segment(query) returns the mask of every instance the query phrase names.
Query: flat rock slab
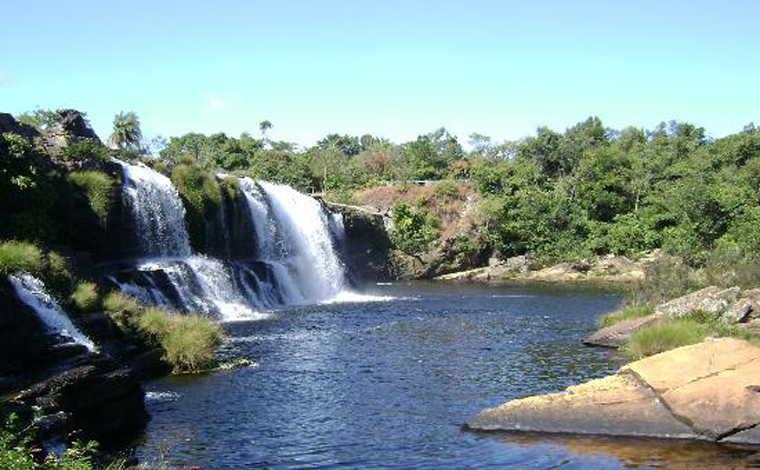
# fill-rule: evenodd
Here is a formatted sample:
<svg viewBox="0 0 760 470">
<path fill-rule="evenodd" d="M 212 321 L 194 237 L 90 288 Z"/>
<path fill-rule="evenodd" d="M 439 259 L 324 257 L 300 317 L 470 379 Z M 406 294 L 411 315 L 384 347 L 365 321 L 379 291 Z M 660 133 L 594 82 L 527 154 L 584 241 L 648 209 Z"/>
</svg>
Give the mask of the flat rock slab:
<svg viewBox="0 0 760 470">
<path fill-rule="evenodd" d="M 467 426 L 476 430 L 530 431 L 537 432 L 700 439 L 725 442 L 760 444 L 760 348 L 742 340 L 723 338 L 676 349 L 624 366 L 619 373 L 567 389 L 563 392 L 514 400 L 495 408 L 484 410 L 467 422 Z"/>
<path fill-rule="evenodd" d="M 691 428 L 673 417 L 660 402 L 654 392 L 630 375 L 620 374 L 591 381 L 585 384 L 569 388 L 564 392 L 515 400 L 498 407 L 485 410 L 468 421 L 467 425 L 470 429 L 489 431 L 499 430 L 604 435 L 681 438 L 698 438 Z"/>
<path fill-rule="evenodd" d="M 626 344 L 633 333 L 645 327 L 653 324 L 664 319 L 662 315 L 652 314 L 647 316 L 633 319 L 617 323 L 599 330 L 590 336 L 582 340 L 583 344 L 594 346 L 598 346 L 618 348 Z"/>
</svg>

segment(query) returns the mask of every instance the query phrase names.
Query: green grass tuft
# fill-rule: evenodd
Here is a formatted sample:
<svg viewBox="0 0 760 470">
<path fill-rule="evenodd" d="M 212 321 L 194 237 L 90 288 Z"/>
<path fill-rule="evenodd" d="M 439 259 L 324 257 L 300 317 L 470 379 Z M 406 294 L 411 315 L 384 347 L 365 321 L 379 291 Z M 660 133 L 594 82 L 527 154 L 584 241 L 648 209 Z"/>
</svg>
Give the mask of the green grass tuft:
<svg viewBox="0 0 760 470">
<path fill-rule="evenodd" d="M 142 309 L 141 304 L 135 299 L 118 292 L 111 292 L 105 296 L 102 302 L 103 308 L 106 314 L 122 332 L 128 333 L 132 331 L 131 321 L 132 317 L 139 315 Z"/>
<path fill-rule="evenodd" d="M 96 284 L 91 282 L 80 282 L 69 297 L 70 304 L 77 312 L 86 313 L 97 310 L 100 306 L 100 299 Z"/>
<path fill-rule="evenodd" d="M 653 308 L 646 306 L 642 306 L 638 307 L 629 307 L 620 309 L 606 314 L 599 318 L 598 323 L 598 328 L 605 328 L 621 322 L 643 317 L 644 317 L 653 313 Z"/>
<path fill-rule="evenodd" d="M 4 277 L 17 272 L 27 272 L 31 274 L 39 273 L 43 267 L 43 255 L 41 250 L 33 244 L 24 242 L 12 241 L 0 242 L 0 277 Z"/>
<path fill-rule="evenodd" d="M 80 172 L 73 172 L 67 175 L 67 180 L 72 184 L 80 188 L 85 191 L 90 207 L 97 216 L 101 223 L 105 223 L 107 219 L 112 197 L 114 190 L 114 185 L 112 180 L 107 174 L 97 171 L 84 171 Z"/>
<path fill-rule="evenodd" d="M 636 360 L 683 346 L 694 344 L 703 341 L 710 333 L 710 329 L 703 324 L 691 318 L 682 318 L 650 326 L 640 330 L 634 333 L 622 351 L 629 359 Z"/>
</svg>

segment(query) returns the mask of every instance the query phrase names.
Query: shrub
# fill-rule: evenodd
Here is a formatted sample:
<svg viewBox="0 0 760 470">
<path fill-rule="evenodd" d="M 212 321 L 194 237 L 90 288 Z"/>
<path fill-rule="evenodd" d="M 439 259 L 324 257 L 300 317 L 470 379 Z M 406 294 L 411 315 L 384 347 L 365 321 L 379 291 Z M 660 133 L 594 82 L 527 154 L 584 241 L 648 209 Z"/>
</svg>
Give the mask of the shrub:
<svg viewBox="0 0 760 470">
<path fill-rule="evenodd" d="M 456 183 L 450 180 L 444 180 L 436 185 L 433 191 L 434 197 L 444 199 L 458 199 L 460 196 L 459 189 Z"/>
<path fill-rule="evenodd" d="M 91 312 L 97 309 L 100 305 L 100 299 L 98 293 L 96 284 L 91 282 L 80 282 L 69 297 L 70 303 L 75 310 L 82 313 Z"/>
<path fill-rule="evenodd" d="M 240 194 L 240 189 L 239 182 L 238 178 L 231 176 L 227 176 L 219 179 L 220 188 L 222 192 L 228 199 L 233 200 L 237 199 Z"/>
<path fill-rule="evenodd" d="M 36 246 L 30 243 L 14 241 L 7 241 L 0 243 L 0 277 L 4 277 L 17 272 L 26 272 L 33 274 L 41 272 L 43 265 L 43 256 L 41 250 Z"/>
<path fill-rule="evenodd" d="M 621 322 L 643 317 L 653 313 L 653 308 L 646 306 L 641 306 L 639 307 L 631 307 L 625 308 L 606 314 L 599 318 L 598 325 L 601 328 L 607 327 Z"/>
<path fill-rule="evenodd" d="M 391 240 L 397 248 L 409 254 L 415 255 L 424 250 L 434 241 L 439 238 L 440 232 L 436 225 L 436 221 L 434 217 L 423 210 L 415 209 L 404 203 L 395 204 L 391 209 L 391 216 L 395 225 L 391 233 Z"/>
<path fill-rule="evenodd" d="M 107 219 L 113 193 L 114 187 L 112 179 L 106 174 L 98 171 L 84 171 L 82 172 L 73 172 L 67 175 L 67 181 L 85 191 L 90 206 L 93 211 L 103 224 Z"/>
<path fill-rule="evenodd" d="M 673 349 L 683 346 L 697 343 L 705 339 L 710 333 L 709 329 L 695 319 L 683 318 L 653 325 L 642 329 L 634 333 L 629 341 L 623 349 L 623 353 L 632 360 L 636 360 Z"/>
<path fill-rule="evenodd" d="M 176 166 L 172 172 L 171 178 L 185 206 L 188 229 L 193 247 L 197 250 L 206 247 L 206 238 L 205 221 L 217 214 L 222 201 L 222 195 L 219 183 L 214 175 L 195 164 L 181 164 Z"/>
<path fill-rule="evenodd" d="M 71 143 L 64 149 L 63 158 L 68 161 L 77 162 L 82 162 L 93 161 L 102 162 L 108 160 L 109 156 L 108 148 L 101 143 L 93 140 L 82 140 L 82 141 Z"/>
</svg>

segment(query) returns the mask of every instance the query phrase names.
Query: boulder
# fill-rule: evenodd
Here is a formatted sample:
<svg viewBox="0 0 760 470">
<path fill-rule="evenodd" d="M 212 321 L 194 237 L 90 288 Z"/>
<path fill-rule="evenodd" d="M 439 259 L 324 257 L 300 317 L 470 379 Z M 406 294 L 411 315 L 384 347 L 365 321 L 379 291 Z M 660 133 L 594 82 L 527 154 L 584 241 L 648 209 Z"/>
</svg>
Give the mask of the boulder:
<svg viewBox="0 0 760 470">
<path fill-rule="evenodd" d="M 756 428 L 760 423 L 760 348 L 744 341 L 730 338 L 722 338 L 676 349 L 635 362 L 622 368 L 617 374 L 569 388 L 563 392 L 514 400 L 495 408 L 484 410 L 466 423 L 469 428 L 480 430 L 532 431 L 627 436 L 674 437 L 760 445 L 760 433 Z"/>
<path fill-rule="evenodd" d="M 722 321 L 729 324 L 739 323 L 743 323 L 749 320 L 750 315 L 753 311 L 753 301 L 747 298 L 742 298 L 735 302 L 721 317 Z"/>
<path fill-rule="evenodd" d="M 591 346 L 598 346 L 618 348 L 626 344 L 632 334 L 642 328 L 663 320 L 664 316 L 657 314 L 652 314 L 647 316 L 633 319 L 617 323 L 599 330 L 590 336 L 582 340 L 583 344 Z"/>
<path fill-rule="evenodd" d="M 585 384 L 569 388 L 564 392 L 515 400 L 498 407 L 483 411 L 467 422 L 468 428 L 480 430 L 499 430 L 603 435 L 617 435 L 646 437 L 699 438 L 688 426 L 673 417 L 660 402 L 652 390 L 629 375 L 621 374 L 594 380 Z"/>
<path fill-rule="evenodd" d="M 695 311 L 700 311 L 717 314 L 727 309 L 738 297 L 740 290 L 738 287 L 724 289 L 714 286 L 710 286 L 675 299 L 660 305 L 655 308 L 655 313 L 666 315 L 671 318 L 675 318 L 683 316 Z"/>
</svg>

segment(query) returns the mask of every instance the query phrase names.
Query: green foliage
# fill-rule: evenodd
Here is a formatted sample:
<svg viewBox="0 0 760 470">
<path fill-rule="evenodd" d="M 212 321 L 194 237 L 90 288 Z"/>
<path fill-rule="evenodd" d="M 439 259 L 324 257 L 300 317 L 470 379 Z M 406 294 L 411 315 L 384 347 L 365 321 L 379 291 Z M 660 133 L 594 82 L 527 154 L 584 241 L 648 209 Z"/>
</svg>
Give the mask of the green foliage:
<svg viewBox="0 0 760 470">
<path fill-rule="evenodd" d="M 100 306 L 100 299 L 96 284 L 91 282 L 79 282 L 69 297 L 69 302 L 76 311 L 80 313 L 87 313 L 97 310 Z"/>
<path fill-rule="evenodd" d="M 108 148 L 99 142 L 91 140 L 82 140 L 82 141 L 71 143 L 64 149 L 63 158 L 68 161 L 75 162 L 103 162 L 108 160 L 110 155 L 109 154 Z"/>
<path fill-rule="evenodd" d="M 710 332 L 704 325 L 693 319 L 683 318 L 656 324 L 642 329 L 634 333 L 622 350 L 625 355 L 632 360 L 636 360 L 676 348 L 700 342 L 706 338 Z"/>
<path fill-rule="evenodd" d="M 225 196 L 226 197 L 231 200 L 237 199 L 240 194 L 239 178 L 233 177 L 223 177 L 219 179 L 220 189 Z"/>
<path fill-rule="evenodd" d="M 43 131 L 51 128 L 61 123 L 61 116 L 58 111 L 42 109 L 37 109 L 34 111 L 22 113 L 22 114 L 15 117 L 17 121 L 23 124 L 29 125 L 40 131 Z"/>
<path fill-rule="evenodd" d="M 71 172 L 66 177 L 67 181 L 85 192 L 90 207 L 103 225 L 106 222 L 108 215 L 114 190 L 113 180 L 107 174 L 97 171 L 82 171 L 80 172 Z"/>
<path fill-rule="evenodd" d="M 630 359 L 636 360 L 683 346 L 698 343 L 709 337 L 715 338 L 728 337 L 749 341 L 755 344 L 760 344 L 760 336 L 756 333 L 724 323 L 717 315 L 696 311 L 682 318 L 667 320 L 644 328 L 634 333 L 621 351 Z"/>
<path fill-rule="evenodd" d="M 349 189 L 345 189 L 341 188 L 333 191 L 328 191 L 322 194 L 323 199 L 327 201 L 341 204 L 352 205 L 356 204 L 356 199 L 354 195 L 354 191 Z"/>
<path fill-rule="evenodd" d="M 122 331 L 128 334 L 137 334 L 149 342 L 162 348 L 164 352 L 164 359 L 172 366 L 174 373 L 196 372 L 209 367 L 215 363 L 214 350 L 221 342 L 223 334 L 219 325 L 207 318 L 197 315 L 172 313 L 159 308 L 142 306 L 138 301 L 119 292 L 111 292 L 104 298 L 102 303 L 106 313 Z"/>
<path fill-rule="evenodd" d="M 31 426 L 22 426 L 15 415 L 11 414 L 0 427 L 0 468 L 10 470 L 96 470 L 97 466 L 93 462 L 92 458 L 97 449 L 97 445 L 94 441 L 87 444 L 77 443 L 72 444 L 61 457 L 47 456 L 41 463 L 36 459 L 32 451 L 33 433 Z M 125 467 L 123 462 L 115 461 L 102 470 L 123 470 Z"/>
<path fill-rule="evenodd" d="M 433 196 L 437 198 L 446 199 L 451 200 L 460 198 L 459 188 L 455 182 L 450 180 L 445 180 L 435 185 L 433 192 Z"/>
<path fill-rule="evenodd" d="M 113 132 L 110 137 L 110 143 L 120 149 L 135 149 L 139 148 L 142 135 L 139 120 L 135 112 L 121 112 L 115 115 L 113 123 Z"/>
<path fill-rule="evenodd" d="M 394 205 L 391 209 L 391 215 L 394 225 L 391 235 L 391 240 L 396 248 L 409 254 L 415 255 L 425 250 L 434 241 L 440 237 L 440 232 L 436 226 L 436 220 L 432 215 L 420 209 L 415 209 L 406 204 L 401 203 Z"/>
<path fill-rule="evenodd" d="M 101 303 L 106 314 L 122 332 L 127 333 L 132 332 L 132 318 L 138 316 L 142 310 L 142 305 L 135 299 L 125 295 L 120 292 L 115 291 L 109 293 L 103 298 Z"/>
<path fill-rule="evenodd" d="M 174 167 L 171 178 L 185 206 L 188 229 L 193 247 L 198 249 L 206 245 L 206 220 L 211 219 L 217 215 L 223 200 L 220 186 L 215 175 L 204 169 L 196 163 L 184 163 Z"/>
<path fill-rule="evenodd" d="M 599 328 L 604 328 L 621 322 L 643 317 L 652 314 L 654 310 L 648 306 L 640 306 L 638 307 L 629 307 L 620 309 L 606 314 L 599 318 L 598 324 Z"/>
<path fill-rule="evenodd" d="M 196 315 L 173 315 L 156 308 L 148 308 L 136 320 L 135 325 L 138 331 L 150 338 L 164 350 L 164 359 L 172 366 L 175 373 L 194 372 L 202 370 L 215 364 L 214 351 L 222 338 L 222 330 L 217 324 L 207 318 Z"/>
<path fill-rule="evenodd" d="M 41 250 L 36 246 L 29 243 L 14 241 L 0 242 L 0 278 L 4 278 L 9 275 L 18 272 L 26 272 L 31 274 L 35 274 L 41 272 L 43 268 L 43 255 Z"/>
</svg>

